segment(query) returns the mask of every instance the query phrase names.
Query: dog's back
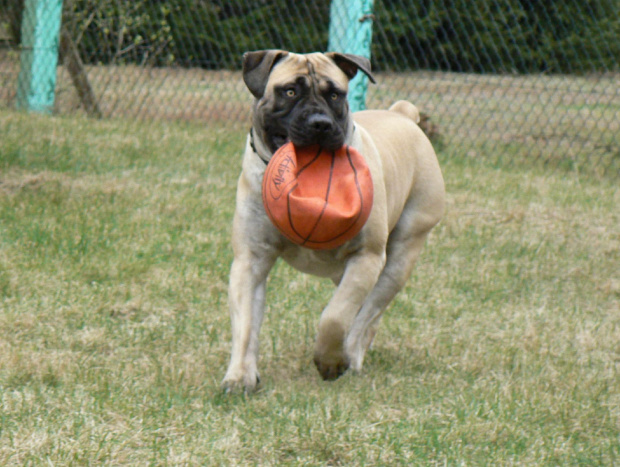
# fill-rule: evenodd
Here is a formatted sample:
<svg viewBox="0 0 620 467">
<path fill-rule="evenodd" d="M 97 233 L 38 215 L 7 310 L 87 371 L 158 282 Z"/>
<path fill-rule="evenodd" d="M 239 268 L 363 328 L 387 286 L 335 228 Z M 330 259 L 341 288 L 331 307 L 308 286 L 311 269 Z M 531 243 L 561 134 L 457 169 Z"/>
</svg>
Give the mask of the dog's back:
<svg viewBox="0 0 620 467">
<path fill-rule="evenodd" d="M 423 203 L 429 211 L 443 213 L 444 183 L 435 152 L 428 138 L 417 124 L 419 117 L 418 109 L 412 104 L 406 101 L 399 101 L 386 110 L 367 110 L 353 113 L 354 121 L 367 132 L 375 145 L 382 148 L 381 155 L 384 179 L 390 181 L 390 185 L 386 190 L 388 197 L 390 230 L 394 226 L 405 205 L 412 197 L 416 196 L 416 203 Z"/>
</svg>

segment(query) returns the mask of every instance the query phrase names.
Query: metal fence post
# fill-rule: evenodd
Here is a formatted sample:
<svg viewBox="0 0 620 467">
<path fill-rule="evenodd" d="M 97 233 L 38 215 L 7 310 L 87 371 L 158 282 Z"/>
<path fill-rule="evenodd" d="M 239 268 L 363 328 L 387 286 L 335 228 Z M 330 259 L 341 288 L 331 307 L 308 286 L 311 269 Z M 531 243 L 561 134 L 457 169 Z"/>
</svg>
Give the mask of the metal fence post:
<svg viewBox="0 0 620 467">
<path fill-rule="evenodd" d="M 375 0 L 331 0 L 328 51 L 356 54 L 370 59 L 372 36 L 373 4 Z M 366 95 L 368 78 L 359 72 L 350 83 L 350 88 L 348 97 L 350 107 L 352 111 L 362 110 L 366 108 Z"/>
<path fill-rule="evenodd" d="M 58 59 L 59 34 L 62 12 L 62 0 L 26 0 L 22 22 L 22 33 L 21 66 L 18 79 L 17 94 L 17 108 L 30 111 L 44 113 L 51 113 L 54 104 L 56 81 L 56 70 Z"/>
</svg>

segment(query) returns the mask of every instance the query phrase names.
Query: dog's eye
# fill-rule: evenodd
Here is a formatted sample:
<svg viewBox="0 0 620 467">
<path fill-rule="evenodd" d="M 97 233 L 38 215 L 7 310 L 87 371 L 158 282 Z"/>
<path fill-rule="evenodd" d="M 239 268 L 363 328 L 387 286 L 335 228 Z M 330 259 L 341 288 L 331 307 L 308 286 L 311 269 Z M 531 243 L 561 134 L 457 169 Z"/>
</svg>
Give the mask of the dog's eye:
<svg viewBox="0 0 620 467">
<path fill-rule="evenodd" d="M 337 101 L 340 97 L 339 93 L 333 92 L 330 95 L 330 99 L 333 101 Z"/>
<path fill-rule="evenodd" d="M 286 96 L 290 98 L 295 97 L 296 95 L 296 91 L 293 89 L 287 89 L 285 92 Z"/>
</svg>

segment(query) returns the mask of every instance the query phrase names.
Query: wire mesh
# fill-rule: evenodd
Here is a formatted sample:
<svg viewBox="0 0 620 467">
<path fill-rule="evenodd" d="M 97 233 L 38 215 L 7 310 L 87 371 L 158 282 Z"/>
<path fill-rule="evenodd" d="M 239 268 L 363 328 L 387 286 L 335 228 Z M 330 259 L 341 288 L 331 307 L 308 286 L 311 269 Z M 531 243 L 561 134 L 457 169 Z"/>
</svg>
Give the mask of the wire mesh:
<svg viewBox="0 0 620 467">
<path fill-rule="evenodd" d="M 424 112 L 424 128 L 446 156 L 486 158 L 497 164 L 524 163 L 615 176 L 620 176 L 620 17 L 618 0 L 422 0 L 416 3 L 403 0 L 374 0 L 372 62 L 378 83 L 368 90 L 368 108 L 385 108 L 398 99 L 409 99 Z M 299 2 L 294 0 L 135 0 L 127 3 L 114 0 L 64 0 L 54 113 L 84 113 L 107 118 L 196 120 L 214 122 L 233 128 L 249 126 L 250 93 L 244 88 L 239 69 L 243 51 L 277 47 L 302 53 L 327 49 L 330 1 Z M 0 0 L 0 107 L 15 107 L 24 42 L 24 0 Z"/>
</svg>

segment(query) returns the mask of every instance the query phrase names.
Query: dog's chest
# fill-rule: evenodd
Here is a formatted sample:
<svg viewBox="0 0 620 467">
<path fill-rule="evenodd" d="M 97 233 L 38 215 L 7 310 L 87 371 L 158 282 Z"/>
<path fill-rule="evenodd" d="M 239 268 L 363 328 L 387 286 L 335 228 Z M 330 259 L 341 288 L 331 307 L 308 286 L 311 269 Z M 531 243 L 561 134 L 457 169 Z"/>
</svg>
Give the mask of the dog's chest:
<svg viewBox="0 0 620 467">
<path fill-rule="evenodd" d="M 343 256 L 343 252 L 339 249 L 326 251 L 313 250 L 296 246 L 292 246 L 284 251 L 281 256 L 289 265 L 302 272 L 322 277 L 326 277 L 334 279 L 341 277 L 344 271 L 345 261 Z"/>
</svg>

